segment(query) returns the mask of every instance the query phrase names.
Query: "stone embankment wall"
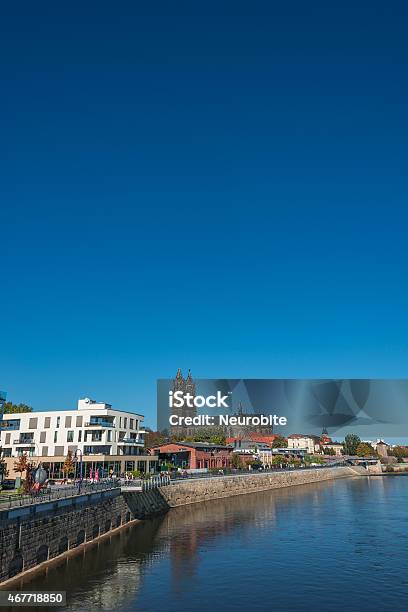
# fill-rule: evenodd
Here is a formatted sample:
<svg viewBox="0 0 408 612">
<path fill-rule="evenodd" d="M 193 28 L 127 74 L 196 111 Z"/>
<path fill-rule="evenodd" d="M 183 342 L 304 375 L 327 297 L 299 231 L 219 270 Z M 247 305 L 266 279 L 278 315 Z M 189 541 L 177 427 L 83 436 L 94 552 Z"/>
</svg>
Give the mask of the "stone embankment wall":
<svg viewBox="0 0 408 612">
<path fill-rule="evenodd" d="M 283 472 L 265 473 L 259 473 L 248 475 L 192 480 L 166 486 L 160 489 L 160 493 L 165 500 L 169 507 L 173 507 L 215 499 L 267 490 L 342 478 L 358 475 L 348 467 L 337 467 L 335 468 L 309 469 Z"/>
<path fill-rule="evenodd" d="M 119 489 L 103 495 L 87 496 L 84 504 L 77 498 L 72 504 L 72 498 L 49 504 L 41 504 L 32 507 L 16 509 L 11 517 L 3 518 L 7 513 L 0 513 L 0 582 L 7 580 L 80 546 L 127 523 L 134 518 Z"/>
</svg>

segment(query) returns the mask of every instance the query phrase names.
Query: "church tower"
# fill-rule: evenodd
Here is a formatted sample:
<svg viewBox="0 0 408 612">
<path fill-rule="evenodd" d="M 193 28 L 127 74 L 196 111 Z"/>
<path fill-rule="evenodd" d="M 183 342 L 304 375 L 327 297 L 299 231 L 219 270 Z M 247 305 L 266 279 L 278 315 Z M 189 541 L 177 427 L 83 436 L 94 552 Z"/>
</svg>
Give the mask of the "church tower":
<svg viewBox="0 0 408 612">
<path fill-rule="evenodd" d="M 176 376 L 173 380 L 173 393 L 180 390 L 184 395 L 188 393 L 194 398 L 196 394 L 196 386 L 192 378 L 190 369 L 188 372 L 188 377 L 184 380 L 180 367 L 178 369 Z M 174 407 L 171 409 L 171 413 L 180 417 L 195 417 L 197 414 L 197 410 L 195 406 L 189 407 L 185 403 L 179 407 Z M 171 426 L 171 433 L 174 435 L 191 435 L 195 432 L 194 427 L 177 426 Z"/>
</svg>

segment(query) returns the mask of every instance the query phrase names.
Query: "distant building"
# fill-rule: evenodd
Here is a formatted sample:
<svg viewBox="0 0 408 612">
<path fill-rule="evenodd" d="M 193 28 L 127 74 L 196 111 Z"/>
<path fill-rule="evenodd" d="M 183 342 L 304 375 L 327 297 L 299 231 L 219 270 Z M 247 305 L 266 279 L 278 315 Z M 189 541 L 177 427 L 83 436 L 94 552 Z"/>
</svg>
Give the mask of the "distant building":
<svg viewBox="0 0 408 612">
<path fill-rule="evenodd" d="M 388 456 L 388 451 L 389 445 L 380 439 L 376 444 L 376 445 L 375 449 L 380 457 L 387 458 Z"/>
<path fill-rule="evenodd" d="M 339 442 L 332 442 L 322 445 L 323 454 L 324 453 L 326 448 L 330 449 L 334 451 L 336 456 L 340 456 L 344 453 L 342 453 L 343 449 L 343 444 Z"/>
<path fill-rule="evenodd" d="M 320 445 L 322 446 L 326 446 L 332 442 L 331 438 L 329 437 L 328 432 L 326 428 L 323 428 L 322 433 L 320 437 Z"/>
<path fill-rule="evenodd" d="M 150 451 L 153 455 L 158 456 L 159 461 L 159 465 L 167 464 L 169 463 L 178 468 L 187 469 L 220 468 L 226 468 L 230 466 L 230 462 L 233 449 L 229 446 L 215 444 L 203 442 L 174 442 L 166 443 L 151 448 Z"/>
<path fill-rule="evenodd" d="M 235 438 L 252 436 L 252 434 L 258 434 L 264 436 L 273 437 L 273 427 L 270 425 L 245 425 L 235 424 L 222 427 L 227 438 Z M 243 409 L 241 402 L 239 404 L 238 413 L 229 415 L 232 417 L 241 417 L 250 415 L 252 417 L 258 417 L 261 419 L 262 414 L 248 413 Z"/>
<path fill-rule="evenodd" d="M 287 437 L 288 445 L 288 449 L 301 450 L 305 450 L 309 454 L 313 454 L 320 451 L 320 438 L 319 436 L 300 434 L 292 434 Z"/>
<path fill-rule="evenodd" d="M 270 448 L 272 447 L 273 441 L 279 436 L 275 435 L 269 435 L 261 434 L 253 432 L 248 432 L 245 436 L 227 437 L 226 440 L 226 444 L 231 444 L 235 446 L 241 441 L 250 441 L 259 445 L 265 445 Z"/>
<path fill-rule="evenodd" d="M 180 368 L 179 368 L 173 381 L 172 389 L 173 393 L 182 391 L 183 395 L 190 394 L 193 399 L 196 395 L 196 386 L 192 378 L 190 370 L 188 370 L 188 374 L 186 379 L 184 379 Z M 188 406 L 185 400 L 181 406 L 173 406 L 170 410 L 170 414 L 180 417 L 195 417 L 197 414 L 197 410 L 192 400 L 192 406 Z M 171 435 L 180 436 L 188 436 L 193 435 L 197 431 L 197 427 L 188 427 L 179 425 L 175 425 L 170 428 Z"/>
</svg>

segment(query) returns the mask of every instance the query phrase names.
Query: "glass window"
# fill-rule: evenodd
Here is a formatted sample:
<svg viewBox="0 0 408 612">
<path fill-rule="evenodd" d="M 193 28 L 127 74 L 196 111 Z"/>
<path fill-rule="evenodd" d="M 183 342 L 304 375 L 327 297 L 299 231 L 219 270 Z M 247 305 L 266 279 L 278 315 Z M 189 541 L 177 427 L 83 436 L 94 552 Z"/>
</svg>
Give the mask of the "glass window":
<svg viewBox="0 0 408 612">
<path fill-rule="evenodd" d="M 124 420 L 124 427 L 126 430 L 127 426 L 127 417 L 125 417 Z"/>
<path fill-rule="evenodd" d="M 129 420 L 130 423 L 129 428 L 132 429 L 134 428 L 134 421 L 131 417 Z"/>
<path fill-rule="evenodd" d="M 56 430 L 54 433 L 54 443 L 57 442 L 58 433 Z"/>
<path fill-rule="evenodd" d="M 50 428 L 51 421 L 51 417 L 45 417 L 44 422 L 44 428 Z"/>
<path fill-rule="evenodd" d="M 81 416 L 77 416 L 76 419 L 76 427 L 82 427 L 83 421 L 83 417 Z"/>
<path fill-rule="evenodd" d="M 72 417 L 70 416 L 66 416 L 65 419 L 65 427 L 67 428 L 71 427 L 71 425 Z"/>
<path fill-rule="evenodd" d="M 67 442 L 73 442 L 74 438 L 74 431 L 72 430 L 68 430 L 67 433 Z"/>
<path fill-rule="evenodd" d="M 59 428 L 60 424 L 60 416 L 58 416 L 56 422 L 56 427 Z"/>
<path fill-rule="evenodd" d="M 41 432 L 40 435 L 40 443 L 44 443 L 46 440 L 46 432 Z"/>
<path fill-rule="evenodd" d="M 82 430 L 80 430 L 78 434 L 78 442 L 81 442 L 82 440 Z"/>
<path fill-rule="evenodd" d="M 108 430 L 107 433 L 107 440 L 108 442 L 112 442 L 112 430 Z"/>
</svg>

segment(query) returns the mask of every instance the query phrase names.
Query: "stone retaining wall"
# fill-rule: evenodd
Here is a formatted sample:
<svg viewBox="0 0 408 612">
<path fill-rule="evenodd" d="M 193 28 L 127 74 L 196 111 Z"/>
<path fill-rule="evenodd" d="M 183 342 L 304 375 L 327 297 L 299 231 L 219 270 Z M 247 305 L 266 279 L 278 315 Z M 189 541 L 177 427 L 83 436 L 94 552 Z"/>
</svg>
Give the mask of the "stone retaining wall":
<svg viewBox="0 0 408 612">
<path fill-rule="evenodd" d="M 116 497 L 99 498 L 97 502 L 76 507 L 71 505 L 64 508 L 53 509 L 39 514 L 34 514 L 0 522 L 0 583 L 36 566 L 52 559 L 98 537 L 103 534 L 128 522 L 134 518 L 120 492 Z"/>
<path fill-rule="evenodd" d="M 169 507 L 175 507 L 215 499 L 285 487 L 341 478 L 357 476 L 349 467 L 337 467 L 334 468 L 310 469 L 269 473 L 215 478 L 192 480 L 166 486 L 161 488 L 160 492 Z"/>
</svg>

